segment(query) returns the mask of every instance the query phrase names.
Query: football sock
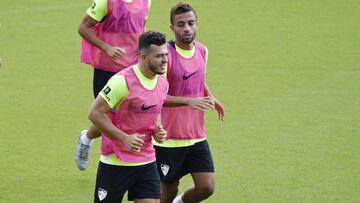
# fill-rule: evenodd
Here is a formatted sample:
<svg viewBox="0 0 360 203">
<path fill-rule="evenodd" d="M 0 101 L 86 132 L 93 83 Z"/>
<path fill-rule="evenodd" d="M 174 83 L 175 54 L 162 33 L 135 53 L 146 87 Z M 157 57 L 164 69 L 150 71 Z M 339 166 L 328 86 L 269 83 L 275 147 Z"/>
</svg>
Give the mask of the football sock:
<svg viewBox="0 0 360 203">
<path fill-rule="evenodd" d="M 180 195 L 173 200 L 173 203 L 184 203 L 182 199 L 182 194 Z"/>
<path fill-rule="evenodd" d="M 94 140 L 89 139 L 87 135 L 87 130 L 83 130 L 85 131 L 82 131 L 80 138 L 82 143 L 87 145 L 91 145 L 93 141 Z"/>
</svg>

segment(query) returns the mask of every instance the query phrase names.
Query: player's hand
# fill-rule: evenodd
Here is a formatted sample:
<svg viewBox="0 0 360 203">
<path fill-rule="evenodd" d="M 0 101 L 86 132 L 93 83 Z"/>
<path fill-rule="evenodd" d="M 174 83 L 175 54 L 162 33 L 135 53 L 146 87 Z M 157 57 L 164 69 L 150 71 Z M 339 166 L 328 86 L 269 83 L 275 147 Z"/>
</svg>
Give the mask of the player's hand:
<svg viewBox="0 0 360 203">
<path fill-rule="evenodd" d="M 208 97 L 190 98 L 188 104 L 189 107 L 195 110 L 199 110 L 202 111 L 210 109 L 215 109 L 214 102 L 208 95 Z"/>
<path fill-rule="evenodd" d="M 219 120 L 223 121 L 224 119 L 224 112 L 225 110 L 223 106 L 217 99 L 213 98 L 215 106 L 216 111 L 218 112 Z"/>
<path fill-rule="evenodd" d="M 164 129 L 162 125 L 158 125 L 160 126 L 157 126 L 154 132 L 153 136 L 156 142 L 161 143 L 162 143 L 166 140 L 167 134 L 166 130 Z"/>
<path fill-rule="evenodd" d="M 126 147 L 132 151 L 137 152 L 139 152 L 141 147 L 142 146 L 144 142 L 143 139 L 145 136 L 144 134 L 131 134 L 133 135 L 128 135 L 124 137 L 121 141 Z"/>
<path fill-rule="evenodd" d="M 115 47 L 108 45 L 105 49 L 105 51 L 107 54 L 109 56 L 114 60 L 120 59 L 125 53 L 125 50 L 123 48 L 119 47 Z"/>
</svg>

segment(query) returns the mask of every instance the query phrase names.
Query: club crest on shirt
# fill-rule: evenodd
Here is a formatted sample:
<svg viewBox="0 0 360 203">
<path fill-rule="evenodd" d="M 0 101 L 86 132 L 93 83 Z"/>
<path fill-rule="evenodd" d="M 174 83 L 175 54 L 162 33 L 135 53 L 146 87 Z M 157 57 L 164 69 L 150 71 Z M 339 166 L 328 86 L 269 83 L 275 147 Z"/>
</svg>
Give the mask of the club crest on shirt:
<svg viewBox="0 0 360 203">
<path fill-rule="evenodd" d="M 98 191 L 98 196 L 100 201 L 104 200 L 107 195 L 107 191 L 105 189 L 99 188 Z"/>
<path fill-rule="evenodd" d="M 161 164 L 161 170 L 164 175 L 165 176 L 166 176 L 169 170 L 169 165 L 165 164 Z"/>
</svg>

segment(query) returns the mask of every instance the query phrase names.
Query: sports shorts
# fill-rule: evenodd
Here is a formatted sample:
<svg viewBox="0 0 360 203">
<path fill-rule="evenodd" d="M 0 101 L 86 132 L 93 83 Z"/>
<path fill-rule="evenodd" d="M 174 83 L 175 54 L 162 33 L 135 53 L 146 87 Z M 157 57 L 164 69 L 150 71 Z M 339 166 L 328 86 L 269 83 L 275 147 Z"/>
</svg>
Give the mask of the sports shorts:
<svg viewBox="0 0 360 203">
<path fill-rule="evenodd" d="M 99 202 L 103 203 L 106 202 L 110 203 L 117 202 L 122 202 L 122 199 L 126 191 L 128 192 L 128 200 L 132 201 L 135 199 L 160 199 L 161 195 L 160 190 L 160 181 L 157 169 L 156 162 L 152 162 L 144 165 L 138 166 L 121 166 L 111 165 L 100 162 L 99 163 L 97 174 L 94 198 L 95 203 Z"/>
<path fill-rule="evenodd" d="M 96 98 L 99 92 L 104 88 L 108 81 L 112 76 L 116 74 L 116 72 L 110 72 L 94 68 L 93 83 L 93 90 L 94 98 Z"/>
<path fill-rule="evenodd" d="M 198 172 L 214 172 L 214 165 L 208 143 L 206 140 L 204 140 L 193 145 L 184 147 L 164 147 L 154 146 L 156 151 L 157 167 L 160 177 L 161 182 L 166 183 L 171 183 L 179 180 L 185 175 Z"/>
</svg>

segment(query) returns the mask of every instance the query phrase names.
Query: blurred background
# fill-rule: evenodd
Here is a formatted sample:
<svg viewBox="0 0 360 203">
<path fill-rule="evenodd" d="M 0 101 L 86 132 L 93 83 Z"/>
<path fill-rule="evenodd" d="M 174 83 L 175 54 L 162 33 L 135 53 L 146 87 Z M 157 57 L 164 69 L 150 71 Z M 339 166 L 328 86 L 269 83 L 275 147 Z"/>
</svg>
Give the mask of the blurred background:
<svg viewBox="0 0 360 203">
<path fill-rule="evenodd" d="M 204 202 L 360 202 L 360 194 L 360 2 L 354 0 L 274 1 L 256 0 L 252 1 L 234 0 L 221 1 L 209 0 L 188 0 L 197 11 L 199 24 L 197 39 L 208 47 L 209 56 L 206 80 L 215 96 L 223 103 L 226 109 L 224 122 L 219 121 L 215 111 L 206 112 L 206 130 L 215 163 L 216 185 L 215 194 Z M 60 1 L 40 0 L 0 0 L 0 57 L 4 63 L 0 69 L 0 152 L 1 156 L 0 173 L 0 202 L 93 202 L 100 139 L 96 140 L 92 148 L 90 165 L 86 171 L 80 172 L 75 165 L 74 156 L 79 132 L 88 126 L 87 113 L 93 100 L 92 87 L 92 68 L 79 62 L 80 38 L 77 28 L 85 12 L 93 3 L 89 0 L 64 0 Z M 179 1 L 170 0 L 153 0 L 146 28 L 166 33 L 168 39 L 173 38 L 169 26 L 169 9 Z M 190 176 L 181 181 L 181 192 L 192 184 Z"/>
</svg>

